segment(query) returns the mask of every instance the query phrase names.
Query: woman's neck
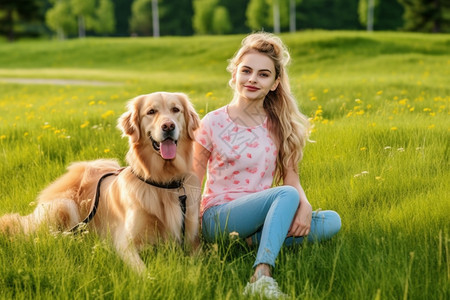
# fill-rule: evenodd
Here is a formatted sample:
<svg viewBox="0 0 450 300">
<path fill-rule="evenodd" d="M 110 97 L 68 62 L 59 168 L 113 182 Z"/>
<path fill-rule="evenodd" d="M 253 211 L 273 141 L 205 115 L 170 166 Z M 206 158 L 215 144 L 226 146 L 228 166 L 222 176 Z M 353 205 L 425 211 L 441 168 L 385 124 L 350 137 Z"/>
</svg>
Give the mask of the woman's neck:
<svg viewBox="0 0 450 300">
<path fill-rule="evenodd" d="M 260 125 L 263 123 L 267 116 L 263 106 L 263 101 L 249 101 L 245 99 L 239 98 L 234 98 L 232 102 L 228 106 L 228 113 L 231 119 L 237 124 L 249 127 Z"/>
</svg>

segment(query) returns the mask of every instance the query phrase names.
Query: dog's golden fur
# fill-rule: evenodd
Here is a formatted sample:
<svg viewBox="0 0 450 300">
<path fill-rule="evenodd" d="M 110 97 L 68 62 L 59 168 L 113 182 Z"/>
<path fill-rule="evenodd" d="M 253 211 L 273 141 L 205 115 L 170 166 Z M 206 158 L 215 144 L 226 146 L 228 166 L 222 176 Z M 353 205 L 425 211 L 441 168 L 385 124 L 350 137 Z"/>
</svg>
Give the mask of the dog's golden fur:
<svg viewBox="0 0 450 300">
<path fill-rule="evenodd" d="M 138 272 L 145 271 L 145 265 L 138 253 L 139 249 L 146 244 L 153 244 L 162 240 L 174 240 L 181 241 L 183 216 L 178 199 L 179 195 L 187 194 L 184 240 L 187 246 L 195 247 L 198 237 L 198 222 L 200 187 L 199 181 L 192 173 L 192 160 L 193 132 L 198 126 L 200 120 L 185 94 L 160 92 L 137 97 L 129 102 L 128 111 L 120 117 L 118 126 L 129 139 L 129 150 L 126 157 L 129 166 L 115 176 L 109 176 L 102 181 L 100 192 L 100 199 L 96 215 L 87 226 L 103 237 L 110 237 L 119 255 Z M 105 173 L 116 172 L 120 167 L 116 160 L 100 160 L 75 163 L 68 167 L 68 172 L 42 191 L 38 198 L 38 207 L 29 215 L 8 214 L 0 218 L 0 231 L 9 235 L 21 232 L 27 234 L 32 233 L 41 224 L 46 222 L 60 230 L 68 230 L 83 220 L 90 212 L 99 178 Z M 165 189 L 152 186 L 142 181 L 138 177 L 160 183 L 166 183 L 178 180 L 183 180 L 183 189 Z M 163 159 L 163 144 L 164 140 L 169 140 L 169 155 L 175 156 Z M 176 154 L 174 144 L 170 141 L 176 141 Z"/>
</svg>

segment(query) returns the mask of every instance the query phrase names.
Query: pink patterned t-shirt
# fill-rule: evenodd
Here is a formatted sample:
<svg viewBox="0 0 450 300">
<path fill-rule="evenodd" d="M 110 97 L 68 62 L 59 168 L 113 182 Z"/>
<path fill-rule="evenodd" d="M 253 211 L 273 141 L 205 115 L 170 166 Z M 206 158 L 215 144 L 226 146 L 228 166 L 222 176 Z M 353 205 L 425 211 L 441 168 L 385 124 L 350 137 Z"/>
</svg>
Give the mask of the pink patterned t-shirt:
<svg viewBox="0 0 450 300">
<path fill-rule="evenodd" d="M 206 182 L 202 200 L 201 213 L 213 206 L 223 204 L 243 196 L 270 188 L 272 184 L 274 175 L 278 150 L 270 135 L 267 125 L 267 117 L 263 124 L 252 127 L 246 127 L 233 122 L 228 115 L 227 106 L 208 113 L 202 120 L 200 126 L 195 133 L 197 142 L 211 153 L 208 161 Z"/>
</svg>

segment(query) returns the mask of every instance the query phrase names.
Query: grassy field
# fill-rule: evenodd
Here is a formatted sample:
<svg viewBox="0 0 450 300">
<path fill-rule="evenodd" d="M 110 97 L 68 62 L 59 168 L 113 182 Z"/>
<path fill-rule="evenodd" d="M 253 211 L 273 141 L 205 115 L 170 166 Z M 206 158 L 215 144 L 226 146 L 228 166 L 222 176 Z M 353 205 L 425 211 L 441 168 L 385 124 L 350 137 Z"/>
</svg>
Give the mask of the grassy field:
<svg viewBox="0 0 450 300">
<path fill-rule="evenodd" d="M 282 249 L 274 274 L 282 289 L 293 299 L 450 299 L 450 217 L 449 151 L 450 129 L 450 36 L 396 33 L 334 32 L 311 31 L 281 36 L 291 50 L 293 61 L 290 67 L 291 84 L 302 111 L 311 118 L 314 128 L 300 167 L 301 182 L 314 209 L 334 209 L 342 216 L 342 231 L 331 241 Z M 140 94 L 163 90 L 184 92 L 190 97 L 200 115 L 226 104 L 232 96 L 225 67 L 244 36 L 189 37 L 93 39 L 57 41 L 23 41 L 11 44 L 0 42 L 0 214 L 11 212 L 29 213 L 35 208 L 34 200 L 39 191 L 62 173 L 71 161 L 116 157 L 123 165 L 128 143 L 114 127 L 128 100 Z M 145 250 L 143 257 L 150 271 L 149 278 L 140 278 L 125 266 L 110 246 L 93 235 L 74 237 L 51 234 L 43 230 L 33 236 L 12 238 L 0 237 L 0 298 L 117 299 L 244 299 L 241 294 L 249 277 L 256 250 L 238 241 L 226 242 L 219 245 L 203 244 L 202 253 L 190 257 L 175 245 L 163 245 Z M 34 84 L 10 83 L 13 78 L 89 80 L 108 82 L 112 85 Z"/>
</svg>

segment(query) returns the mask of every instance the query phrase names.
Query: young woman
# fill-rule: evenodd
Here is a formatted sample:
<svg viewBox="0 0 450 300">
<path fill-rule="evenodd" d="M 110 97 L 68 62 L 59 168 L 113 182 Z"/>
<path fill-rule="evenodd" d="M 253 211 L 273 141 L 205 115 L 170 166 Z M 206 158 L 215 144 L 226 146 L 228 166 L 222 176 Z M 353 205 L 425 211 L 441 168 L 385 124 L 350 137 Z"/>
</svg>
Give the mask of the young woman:
<svg viewBox="0 0 450 300">
<path fill-rule="evenodd" d="M 250 244 L 259 244 L 254 267 L 254 273 L 245 289 L 244 294 L 259 294 L 269 297 L 279 297 L 283 295 L 275 281 L 271 276 L 271 267 L 275 267 L 275 260 L 283 244 L 301 243 L 305 237 L 314 242 L 329 239 L 339 231 L 341 224 L 339 215 L 333 211 L 312 212 L 312 208 L 299 181 L 298 164 L 301 159 L 309 128 L 307 118 L 299 112 L 295 100 L 291 94 L 286 67 L 290 59 L 287 49 L 277 36 L 266 33 L 255 33 L 246 37 L 242 42 L 242 46 L 230 61 L 228 68 L 231 74 L 230 86 L 234 89 L 234 96 L 230 104 L 209 113 L 202 119 L 200 127 L 196 132 L 196 141 L 194 155 L 194 169 L 201 182 L 207 174 L 201 209 L 202 217 L 202 233 L 209 242 L 235 231 Z"/>
</svg>

